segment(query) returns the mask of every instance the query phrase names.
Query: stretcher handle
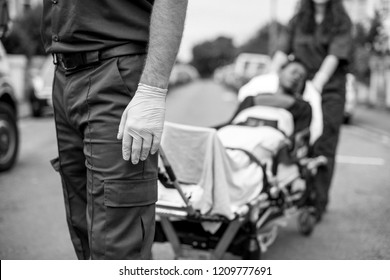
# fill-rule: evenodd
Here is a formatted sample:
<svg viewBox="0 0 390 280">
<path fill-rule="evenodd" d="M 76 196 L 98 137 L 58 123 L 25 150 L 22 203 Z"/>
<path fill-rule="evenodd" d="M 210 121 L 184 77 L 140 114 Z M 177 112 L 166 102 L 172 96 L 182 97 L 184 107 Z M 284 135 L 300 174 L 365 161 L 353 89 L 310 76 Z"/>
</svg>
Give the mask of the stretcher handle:
<svg viewBox="0 0 390 280">
<path fill-rule="evenodd" d="M 172 183 L 175 188 L 179 193 L 179 194 L 185 203 L 186 205 L 187 210 L 190 215 L 194 215 L 195 214 L 195 210 L 194 209 L 191 205 L 188 199 L 184 193 L 179 183 L 171 165 L 168 160 L 165 153 L 160 145 L 159 151 L 160 157 L 162 160 L 165 169 L 167 173 L 169 178 L 172 182 Z"/>
<path fill-rule="evenodd" d="M 176 176 L 165 154 L 165 153 L 161 147 L 159 149 L 160 156 L 162 160 L 164 167 L 168 175 L 170 180 L 173 182 L 177 180 Z"/>
</svg>

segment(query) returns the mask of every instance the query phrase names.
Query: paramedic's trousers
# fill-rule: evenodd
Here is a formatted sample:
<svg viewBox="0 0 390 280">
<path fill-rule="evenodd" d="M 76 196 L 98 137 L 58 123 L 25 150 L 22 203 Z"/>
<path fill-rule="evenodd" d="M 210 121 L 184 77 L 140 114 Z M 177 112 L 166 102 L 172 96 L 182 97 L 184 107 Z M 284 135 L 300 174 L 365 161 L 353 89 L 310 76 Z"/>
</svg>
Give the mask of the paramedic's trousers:
<svg viewBox="0 0 390 280">
<path fill-rule="evenodd" d="M 323 122 L 324 121 L 323 133 L 319 139 L 314 143 L 313 150 L 314 156 L 324 155 L 327 159 L 327 164 L 318 168 L 318 171 L 314 178 L 312 183 L 316 191 L 316 207 L 320 215 L 325 211 L 329 200 L 329 191 L 332 181 L 335 165 L 335 158 L 339 136 L 340 128 L 343 122 L 345 99 L 345 94 L 335 93 L 331 93 L 323 94 L 322 99 Z"/>
<path fill-rule="evenodd" d="M 59 155 L 59 170 L 62 180 L 67 220 L 72 242 L 79 259 L 149 259 L 154 236 L 155 212 L 155 203 L 157 199 L 157 153 L 136 165 L 122 159 L 122 143 L 117 138 L 118 128 L 122 113 L 134 94 L 143 68 L 144 55 L 129 55 L 127 56 L 115 57 L 72 71 L 65 71 L 61 66 L 57 66 L 53 86 L 53 98 Z"/>
</svg>

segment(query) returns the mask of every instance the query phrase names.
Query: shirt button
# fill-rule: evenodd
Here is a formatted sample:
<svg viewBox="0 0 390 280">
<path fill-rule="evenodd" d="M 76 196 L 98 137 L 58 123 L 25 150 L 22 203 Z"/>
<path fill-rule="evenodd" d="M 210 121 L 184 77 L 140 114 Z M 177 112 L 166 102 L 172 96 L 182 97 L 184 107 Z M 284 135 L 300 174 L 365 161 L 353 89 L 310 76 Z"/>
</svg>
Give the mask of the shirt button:
<svg viewBox="0 0 390 280">
<path fill-rule="evenodd" d="M 52 38 L 52 39 L 54 42 L 58 42 L 59 41 L 59 37 L 57 35 L 53 35 Z"/>
<path fill-rule="evenodd" d="M 57 4 L 58 2 L 58 0 L 52 0 L 53 5 L 54 4 Z"/>
</svg>

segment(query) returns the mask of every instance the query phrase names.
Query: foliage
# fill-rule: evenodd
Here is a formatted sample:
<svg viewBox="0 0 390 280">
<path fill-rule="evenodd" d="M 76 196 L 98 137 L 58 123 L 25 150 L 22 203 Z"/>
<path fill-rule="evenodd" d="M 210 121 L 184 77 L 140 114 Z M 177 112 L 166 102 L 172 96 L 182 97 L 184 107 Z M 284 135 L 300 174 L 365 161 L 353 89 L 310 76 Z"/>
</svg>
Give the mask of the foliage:
<svg viewBox="0 0 390 280">
<path fill-rule="evenodd" d="M 374 46 L 376 41 L 377 41 L 380 34 L 380 30 L 382 29 L 382 23 L 380 13 L 377 11 L 376 10 L 373 19 L 371 20 L 370 27 L 366 35 L 366 40 L 370 45 L 370 46 L 375 53 L 376 51 Z"/>
<path fill-rule="evenodd" d="M 284 32 L 286 32 L 286 27 L 278 22 L 270 22 L 259 29 L 253 37 L 251 38 L 239 48 L 239 53 L 254 53 L 272 55 L 276 50 L 278 37 L 281 37 Z M 273 36 L 269 35 L 273 34 Z"/>
<path fill-rule="evenodd" d="M 237 54 L 237 50 L 233 43 L 233 39 L 226 37 L 219 37 L 214 40 L 206 41 L 195 46 L 192 50 L 193 55 L 193 59 L 191 63 L 198 71 L 201 77 L 210 77 L 213 73 L 215 69 L 221 66 L 227 65 L 233 62 Z"/>
<path fill-rule="evenodd" d="M 369 65 L 370 55 L 370 47 L 371 43 L 368 34 L 369 34 L 362 24 L 358 23 L 354 25 L 354 31 L 353 42 L 354 50 L 353 48 L 352 58 L 350 66 L 350 72 L 353 73 L 358 81 L 367 84 L 369 83 L 370 70 Z"/>
<path fill-rule="evenodd" d="M 40 28 L 42 13 L 42 7 L 43 6 L 39 5 L 35 7 L 26 11 L 23 15 L 19 17 L 14 20 L 12 28 L 9 35 L 3 39 L 3 43 L 7 53 L 14 54 L 23 54 L 29 57 L 36 55 L 45 55 L 40 33 Z"/>
<path fill-rule="evenodd" d="M 365 84 L 369 84 L 370 73 L 369 62 L 371 54 L 370 55 L 370 50 L 366 48 L 363 46 L 359 46 L 355 49 L 354 53 L 353 58 L 351 65 L 351 73 L 353 73 L 358 81 L 361 82 Z"/>
<path fill-rule="evenodd" d="M 360 81 L 367 84 L 369 83 L 370 69 L 369 62 L 372 55 L 385 55 L 388 51 L 386 41 L 387 43 L 387 38 L 384 37 L 384 31 L 381 17 L 380 12 L 376 11 L 374 17 L 372 18 L 368 29 L 366 29 L 360 24 L 356 24 L 354 30 L 354 48 L 353 57 L 351 65 L 351 71 L 357 78 Z"/>
</svg>

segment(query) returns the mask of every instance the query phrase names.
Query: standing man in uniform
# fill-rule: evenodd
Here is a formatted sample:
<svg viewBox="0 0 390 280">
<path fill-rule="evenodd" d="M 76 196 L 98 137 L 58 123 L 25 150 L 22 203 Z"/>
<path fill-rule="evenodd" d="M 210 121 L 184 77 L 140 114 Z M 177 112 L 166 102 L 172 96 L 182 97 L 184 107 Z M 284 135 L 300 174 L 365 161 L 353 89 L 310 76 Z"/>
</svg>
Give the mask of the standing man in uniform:
<svg viewBox="0 0 390 280">
<path fill-rule="evenodd" d="M 56 65 L 53 87 L 53 99 L 59 156 L 56 166 L 61 175 L 66 208 L 67 220 L 74 248 L 79 259 L 150 259 L 154 235 L 155 213 L 155 203 L 157 199 L 157 153 L 162 133 L 165 114 L 165 97 L 169 78 L 181 41 L 188 0 L 85 0 L 81 1 L 67 0 L 44 0 L 44 11 L 41 31 L 46 51 L 52 54 Z"/>
</svg>

